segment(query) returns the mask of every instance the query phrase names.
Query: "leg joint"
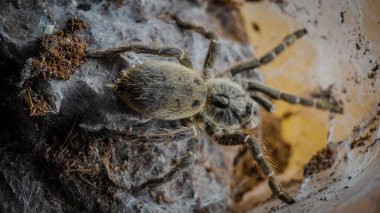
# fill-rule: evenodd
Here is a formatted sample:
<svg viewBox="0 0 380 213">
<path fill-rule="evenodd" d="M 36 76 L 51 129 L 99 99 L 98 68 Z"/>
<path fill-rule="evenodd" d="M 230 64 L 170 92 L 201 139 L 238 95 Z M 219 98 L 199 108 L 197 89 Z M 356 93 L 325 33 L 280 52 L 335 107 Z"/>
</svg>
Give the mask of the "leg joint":
<svg viewBox="0 0 380 213">
<path fill-rule="evenodd" d="M 194 138 L 198 137 L 198 132 L 197 128 L 193 125 L 192 127 L 191 125 L 191 128 L 193 131 Z"/>
<path fill-rule="evenodd" d="M 244 140 L 244 143 L 248 143 L 248 140 L 252 139 L 251 138 L 251 136 L 249 135 L 247 135 Z"/>
</svg>

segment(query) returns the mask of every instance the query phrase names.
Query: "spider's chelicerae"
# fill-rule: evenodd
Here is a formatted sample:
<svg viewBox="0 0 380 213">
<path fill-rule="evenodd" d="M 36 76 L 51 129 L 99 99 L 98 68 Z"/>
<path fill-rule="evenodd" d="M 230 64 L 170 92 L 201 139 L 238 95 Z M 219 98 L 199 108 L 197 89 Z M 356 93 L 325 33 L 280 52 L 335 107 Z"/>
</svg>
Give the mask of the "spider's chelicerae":
<svg viewBox="0 0 380 213">
<path fill-rule="evenodd" d="M 306 34 L 306 30 L 302 29 L 286 36 L 279 45 L 259 59 L 252 59 L 235 64 L 221 75 L 215 76 L 210 72 L 212 68 L 219 50 L 219 44 L 218 37 L 213 31 L 209 31 L 202 27 L 182 21 L 176 16 L 172 16 L 178 26 L 185 29 L 196 31 L 209 39 L 210 43 L 204 66 L 203 77 L 193 70 L 191 61 L 186 55 L 182 49 L 167 47 L 157 48 L 140 45 L 133 45 L 117 48 L 101 50 L 87 50 L 88 56 L 93 57 L 107 57 L 127 51 L 152 54 L 177 58 L 180 63 L 157 61 L 149 61 L 130 69 L 125 70 L 120 78 L 113 84 L 112 88 L 129 107 L 147 117 L 165 120 L 173 120 L 184 119 L 188 121 L 186 127 L 172 133 L 174 138 L 180 135 L 189 135 L 187 155 L 181 158 L 180 162 L 166 174 L 161 177 L 148 180 L 143 183 L 132 188 L 132 193 L 137 196 L 147 189 L 163 184 L 171 180 L 192 164 L 200 147 L 198 138 L 199 132 L 206 130 L 217 143 L 227 146 L 234 146 L 239 145 L 246 146 L 245 150 L 249 150 L 261 171 L 267 176 L 270 188 L 274 195 L 286 203 L 291 204 L 296 201 L 285 193 L 276 178 L 276 174 L 269 163 L 261 148 L 262 144 L 259 139 L 247 133 L 247 128 L 254 128 L 258 126 L 259 118 L 258 111 L 260 106 L 271 113 L 275 108 L 270 101 L 259 94 L 263 94 L 275 99 L 280 99 L 289 103 L 313 107 L 338 113 L 342 113 L 343 109 L 335 104 L 322 100 L 305 98 L 282 92 L 257 82 L 247 80 L 248 84 L 244 87 L 232 81 L 230 77 L 245 71 L 253 69 L 270 62 L 287 47 Z"/>
</svg>

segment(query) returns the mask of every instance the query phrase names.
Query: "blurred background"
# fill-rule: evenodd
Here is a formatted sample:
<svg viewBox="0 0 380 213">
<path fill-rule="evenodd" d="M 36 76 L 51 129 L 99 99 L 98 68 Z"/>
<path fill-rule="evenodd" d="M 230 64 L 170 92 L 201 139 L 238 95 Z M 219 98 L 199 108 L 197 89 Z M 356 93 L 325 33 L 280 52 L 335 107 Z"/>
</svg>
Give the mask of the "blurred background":
<svg viewBox="0 0 380 213">
<path fill-rule="evenodd" d="M 255 47 L 255 56 L 261 56 L 282 40 L 285 35 L 301 28 L 306 28 L 309 34 L 298 41 L 273 62 L 261 68 L 266 83 L 281 90 L 302 96 L 328 98 L 344 105 L 344 115 L 338 115 L 298 106 L 293 106 L 280 101 L 276 101 L 276 117 L 281 118 L 281 135 L 285 142 L 290 145 L 292 150 L 288 165 L 282 174 L 282 178 L 286 179 L 290 177 L 302 180 L 305 166 L 316 152 L 325 147 L 328 143 L 332 144 L 341 142 L 349 144 L 352 137 L 354 137 L 353 129 L 365 126 L 364 121 L 373 118 L 378 111 L 380 84 L 378 75 L 380 60 L 380 9 L 380 2 L 372 0 L 357 1 L 353 0 L 335 1 L 245 1 L 241 9 L 250 43 Z M 371 141 L 377 140 L 376 131 L 372 131 L 367 139 Z M 252 197 L 261 197 L 256 193 L 251 192 L 251 198 L 245 198 L 247 206 Z M 345 145 L 339 148 L 345 149 Z M 324 212 L 320 208 L 318 212 Z M 373 128 L 377 129 L 376 123 Z M 329 205 L 325 210 L 330 209 Z"/>
</svg>

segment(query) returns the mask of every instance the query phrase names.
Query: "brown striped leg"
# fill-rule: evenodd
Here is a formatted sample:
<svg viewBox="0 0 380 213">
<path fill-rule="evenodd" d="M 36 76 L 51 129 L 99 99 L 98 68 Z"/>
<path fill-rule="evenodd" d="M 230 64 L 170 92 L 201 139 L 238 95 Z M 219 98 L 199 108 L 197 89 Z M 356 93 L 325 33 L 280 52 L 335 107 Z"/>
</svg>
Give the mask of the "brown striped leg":
<svg viewBox="0 0 380 213">
<path fill-rule="evenodd" d="M 220 144 L 228 146 L 235 145 L 246 145 L 248 150 L 250 151 L 253 157 L 257 163 L 259 168 L 268 179 L 269 186 L 273 194 L 277 196 L 279 199 L 288 204 L 292 204 L 295 203 L 294 199 L 285 193 L 282 188 L 276 177 L 275 173 L 271 166 L 265 158 L 264 154 L 261 148 L 260 148 L 258 139 L 254 138 L 249 135 L 243 134 L 230 134 L 232 135 L 215 136 L 216 141 Z"/>
<path fill-rule="evenodd" d="M 88 57 L 101 58 L 113 57 L 124 52 L 131 52 L 151 54 L 156 55 L 168 57 L 176 57 L 179 62 L 183 65 L 189 68 L 192 68 L 192 63 L 190 59 L 185 53 L 183 49 L 171 47 L 165 47 L 157 48 L 152 46 L 140 45 L 129 45 L 127 46 L 120 47 L 116 48 L 100 49 L 90 49 L 86 50 L 87 55 Z"/>
<path fill-rule="evenodd" d="M 294 41 L 300 38 L 307 33 L 307 29 L 300 29 L 288 35 L 284 38 L 282 42 L 269 52 L 263 56 L 259 59 L 252 59 L 245 61 L 243 61 L 234 65 L 229 69 L 225 72 L 225 74 L 233 76 L 241 72 L 260 67 L 261 66 L 267 64 L 271 62 L 275 59 L 277 55 L 281 54 L 286 48 L 287 47 L 294 43 Z"/>
<path fill-rule="evenodd" d="M 249 81 L 248 87 L 247 89 L 251 91 L 260 92 L 265 94 L 275 99 L 280 99 L 287 102 L 291 104 L 297 104 L 310 107 L 314 107 L 323 110 L 327 110 L 333 112 L 342 114 L 343 112 L 343 108 L 337 105 L 338 104 L 331 103 L 327 101 L 319 99 L 314 99 L 295 96 L 296 95 L 281 92 L 275 89 L 259 83 L 251 81 Z"/>
<path fill-rule="evenodd" d="M 251 98 L 264 108 L 265 110 L 269 112 L 273 112 L 275 111 L 275 107 L 273 103 L 269 100 L 265 98 L 259 96 L 255 94 L 251 94 Z"/>
<path fill-rule="evenodd" d="M 239 150 L 238 154 L 234 157 L 233 164 L 233 166 L 236 166 L 239 162 L 246 154 L 248 151 L 248 149 L 245 145 L 243 148 Z"/>
<path fill-rule="evenodd" d="M 185 22 L 175 15 L 171 16 L 176 22 L 179 27 L 197 32 L 204 36 L 206 38 L 210 40 L 209 48 L 207 54 L 204 66 L 204 75 L 206 79 L 212 77 L 211 69 L 213 68 L 215 61 L 216 58 L 219 53 L 220 49 L 220 46 L 219 39 L 216 33 L 213 31 L 206 30 L 204 27 L 195 25 L 194 24 Z"/>
<path fill-rule="evenodd" d="M 142 141 L 147 142 L 153 144 L 164 143 L 170 141 L 183 141 L 181 140 L 197 137 L 197 131 L 195 126 L 190 126 L 192 127 L 183 127 L 179 129 L 173 131 L 165 129 L 157 130 L 159 131 L 149 132 L 147 133 L 142 135 L 124 134 L 124 138 L 126 135 L 130 141 Z M 123 136 L 122 134 L 119 136 Z"/>
<path fill-rule="evenodd" d="M 180 173 L 189 167 L 193 162 L 200 148 L 200 143 L 198 139 L 199 138 L 192 138 L 188 143 L 187 154 L 183 157 L 182 158 L 179 163 L 172 168 L 168 173 L 161 177 L 151 179 L 137 186 L 132 188 L 132 193 L 134 196 L 138 196 L 144 192 L 146 190 L 150 188 L 154 188 L 170 181 L 177 177 Z"/>
<path fill-rule="evenodd" d="M 271 191 L 284 202 L 288 204 L 292 204 L 295 203 L 294 199 L 292 198 L 288 195 L 284 193 L 282 188 L 280 184 L 277 179 L 275 174 L 269 163 L 266 160 L 257 140 L 252 137 L 248 135 L 245 139 L 245 143 L 248 144 L 248 145 L 253 156 L 262 172 L 269 178 L 268 181 Z"/>
</svg>

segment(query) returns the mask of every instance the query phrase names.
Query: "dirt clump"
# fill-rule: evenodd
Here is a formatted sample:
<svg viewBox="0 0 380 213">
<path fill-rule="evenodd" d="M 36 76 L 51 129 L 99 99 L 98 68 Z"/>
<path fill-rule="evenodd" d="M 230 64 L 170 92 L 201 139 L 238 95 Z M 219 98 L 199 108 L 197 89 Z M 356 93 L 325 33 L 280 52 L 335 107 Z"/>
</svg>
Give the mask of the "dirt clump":
<svg viewBox="0 0 380 213">
<path fill-rule="evenodd" d="M 334 164 L 335 158 L 334 152 L 332 148 L 328 145 L 326 147 L 316 153 L 309 162 L 304 168 L 304 177 L 308 177 L 312 175 L 320 172 L 325 170 L 329 168 Z"/>
<path fill-rule="evenodd" d="M 59 31 L 53 34 L 49 35 L 42 38 L 38 39 L 37 44 L 37 52 L 38 56 L 32 63 L 32 76 L 36 77 L 39 76 L 43 77 L 45 79 L 55 78 L 62 79 L 68 79 L 75 71 L 81 65 L 85 58 L 86 42 L 79 37 L 71 33 L 63 32 L 64 31 Z"/>
<path fill-rule="evenodd" d="M 67 22 L 67 30 L 70 32 L 75 33 L 73 32 L 78 32 L 84 30 L 88 28 L 87 24 L 82 20 L 77 17 L 74 17 L 70 19 Z"/>
</svg>

